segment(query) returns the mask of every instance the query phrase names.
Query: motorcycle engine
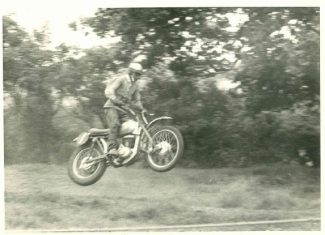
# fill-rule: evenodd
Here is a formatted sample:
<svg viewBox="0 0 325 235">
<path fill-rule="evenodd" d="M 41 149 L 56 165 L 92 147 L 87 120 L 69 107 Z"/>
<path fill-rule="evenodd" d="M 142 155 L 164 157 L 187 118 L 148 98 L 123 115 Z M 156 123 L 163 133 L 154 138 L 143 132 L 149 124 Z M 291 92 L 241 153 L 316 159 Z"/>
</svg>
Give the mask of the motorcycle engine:
<svg viewBox="0 0 325 235">
<path fill-rule="evenodd" d="M 131 148 L 127 147 L 122 144 L 120 144 L 120 145 L 117 151 L 118 151 L 118 155 L 124 158 L 131 156 L 132 152 Z"/>
<path fill-rule="evenodd" d="M 128 136 L 124 136 L 122 139 L 122 144 L 126 147 L 132 148 L 134 147 L 135 137 L 132 135 L 127 135 Z"/>
</svg>

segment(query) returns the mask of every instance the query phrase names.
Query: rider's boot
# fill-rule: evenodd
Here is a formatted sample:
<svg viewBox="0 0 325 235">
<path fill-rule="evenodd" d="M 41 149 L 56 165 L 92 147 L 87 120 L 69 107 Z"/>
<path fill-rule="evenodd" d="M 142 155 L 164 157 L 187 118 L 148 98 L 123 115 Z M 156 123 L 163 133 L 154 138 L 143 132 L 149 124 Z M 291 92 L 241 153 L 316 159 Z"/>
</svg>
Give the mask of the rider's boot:
<svg viewBox="0 0 325 235">
<path fill-rule="evenodd" d="M 108 139 L 108 154 L 113 155 L 118 155 L 117 150 L 119 146 L 117 139 L 118 131 L 118 126 L 116 125 L 114 125 L 110 127 L 110 133 Z"/>
<path fill-rule="evenodd" d="M 116 140 L 109 140 L 108 145 L 108 150 L 109 148 L 108 153 L 108 154 L 113 155 L 118 155 L 118 151 L 117 151 L 119 146 Z"/>
<path fill-rule="evenodd" d="M 113 155 L 114 156 L 113 159 L 113 163 L 116 165 L 121 165 L 121 164 L 124 160 L 124 158 L 120 157 L 118 153 L 118 151 L 119 145 L 117 141 L 111 140 L 110 140 L 108 144 L 108 150 L 109 148 L 108 153 L 109 155 Z"/>
</svg>

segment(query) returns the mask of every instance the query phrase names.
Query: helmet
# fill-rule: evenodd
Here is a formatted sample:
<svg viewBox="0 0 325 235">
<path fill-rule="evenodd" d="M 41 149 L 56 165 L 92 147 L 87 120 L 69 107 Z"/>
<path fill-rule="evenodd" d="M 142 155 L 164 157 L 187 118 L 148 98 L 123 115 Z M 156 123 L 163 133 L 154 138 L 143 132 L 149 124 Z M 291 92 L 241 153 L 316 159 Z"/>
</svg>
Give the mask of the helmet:
<svg viewBox="0 0 325 235">
<path fill-rule="evenodd" d="M 142 65 L 138 63 L 131 63 L 129 66 L 129 72 L 133 72 L 142 74 L 143 70 Z"/>
</svg>

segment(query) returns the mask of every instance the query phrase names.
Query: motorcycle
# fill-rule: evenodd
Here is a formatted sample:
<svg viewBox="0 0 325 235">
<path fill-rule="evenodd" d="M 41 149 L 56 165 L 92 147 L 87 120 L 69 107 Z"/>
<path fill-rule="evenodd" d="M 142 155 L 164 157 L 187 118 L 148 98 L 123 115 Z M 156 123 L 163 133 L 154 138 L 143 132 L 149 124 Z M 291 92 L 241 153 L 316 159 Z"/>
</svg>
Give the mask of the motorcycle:
<svg viewBox="0 0 325 235">
<path fill-rule="evenodd" d="M 140 113 L 135 111 L 129 106 L 116 108 L 128 117 L 121 125 L 118 138 L 119 148 L 112 155 L 108 145 L 109 129 L 102 129 L 92 128 L 87 132 L 82 132 L 78 137 L 73 140 L 76 143 L 77 147 L 69 159 L 68 168 L 68 174 L 72 181 L 83 186 L 94 184 L 102 177 L 108 167 L 111 166 L 116 168 L 130 165 L 137 161 L 142 156 L 144 156 L 149 166 L 154 170 L 160 172 L 165 172 L 174 168 L 177 162 L 183 154 L 184 144 L 182 135 L 176 127 L 169 125 L 159 125 L 164 120 L 171 120 L 171 117 L 163 116 L 156 118 L 149 122 L 147 116 L 154 116 L 144 111 Z"/>
</svg>

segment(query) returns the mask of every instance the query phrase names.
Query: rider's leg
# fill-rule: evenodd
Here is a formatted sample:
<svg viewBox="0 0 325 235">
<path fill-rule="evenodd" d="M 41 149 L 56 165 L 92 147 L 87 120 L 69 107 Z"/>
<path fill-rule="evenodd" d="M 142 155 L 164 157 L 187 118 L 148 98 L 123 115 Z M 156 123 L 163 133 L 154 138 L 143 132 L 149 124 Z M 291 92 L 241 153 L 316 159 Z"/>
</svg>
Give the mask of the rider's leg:
<svg viewBox="0 0 325 235">
<path fill-rule="evenodd" d="M 109 148 L 112 149 L 116 149 L 118 148 L 118 144 L 117 139 L 120 126 L 120 117 L 119 113 L 116 109 L 112 108 L 107 108 L 109 109 L 105 109 L 106 117 L 107 124 L 110 129 L 110 132 L 108 140 L 109 140 Z"/>
</svg>

